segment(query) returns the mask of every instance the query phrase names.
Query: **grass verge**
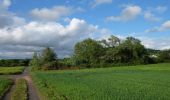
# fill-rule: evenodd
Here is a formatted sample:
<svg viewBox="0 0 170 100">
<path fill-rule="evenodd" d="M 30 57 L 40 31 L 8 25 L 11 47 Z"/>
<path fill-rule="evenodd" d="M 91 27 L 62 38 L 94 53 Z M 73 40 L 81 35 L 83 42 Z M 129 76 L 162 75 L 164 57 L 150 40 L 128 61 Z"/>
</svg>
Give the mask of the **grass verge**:
<svg viewBox="0 0 170 100">
<path fill-rule="evenodd" d="M 27 88 L 27 84 L 25 79 L 18 79 L 16 82 L 16 87 L 12 94 L 11 99 L 12 100 L 27 100 L 27 91 L 28 93 Z"/>
<path fill-rule="evenodd" d="M 10 79 L 0 78 L 0 100 L 1 100 L 4 95 L 9 89 L 13 83 L 13 80 Z"/>
<path fill-rule="evenodd" d="M 21 74 L 23 72 L 24 68 L 25 67 L 0 67 L 0 75 L 9 75 L 13 74 L 11 75 L 16 74 Z"/>
</svg>

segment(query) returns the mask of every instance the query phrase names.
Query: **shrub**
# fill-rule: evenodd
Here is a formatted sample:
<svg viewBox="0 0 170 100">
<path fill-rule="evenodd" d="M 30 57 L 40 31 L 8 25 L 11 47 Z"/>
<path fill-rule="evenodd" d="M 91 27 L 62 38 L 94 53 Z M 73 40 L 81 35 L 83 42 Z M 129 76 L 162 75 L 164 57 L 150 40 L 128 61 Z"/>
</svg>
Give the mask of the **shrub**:
<svg viewBox="0 0 170 100">
<path fill-rule="evenodd" d="M 56 61 L 52 61 L 54 62 L 49 62 L 45 64 L 42 66 L 42 70 L 46 70 L 59 69 L 58 64 L 58 62 Z"/>
</svg>

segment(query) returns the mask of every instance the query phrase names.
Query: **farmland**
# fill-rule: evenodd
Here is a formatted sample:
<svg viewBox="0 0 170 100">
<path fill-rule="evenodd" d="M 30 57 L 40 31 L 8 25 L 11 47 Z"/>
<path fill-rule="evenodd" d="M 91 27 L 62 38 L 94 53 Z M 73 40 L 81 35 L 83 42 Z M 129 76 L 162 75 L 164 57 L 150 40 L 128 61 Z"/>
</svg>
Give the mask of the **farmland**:
<svg viewBox="0 0 170 100">
<path fill-rule="evenodd" d="M 0 100 L 4 94 L 10 87 L 13 83 L 13 81 L 9 79 L 1 78 L 0 79 Z"/>
<path fill-rule="evenodd" d="M 48 98 L 50 100 L 62 99 L 77 100 L 112 100 L 117 99 L 130 100 L 134 99 L 137 100 L 142 98 L 144 100 L 152 100 L 163 99 L 165 100 L 170 99 L 170 64 L 166 63 L 164 64 L 144 65 L 124 67 L 103 68 L 89 69 L 76 70 L 60 71 L 44 71 L 34 72 L 32 73 L 33 79 L 36 85 L 44 97 L 44 98 Z"/>
<path fill-rule="evenodd" d="M 0 75 L 4 75 L 15 74 L 21 74 L 23 72 L 24 68 L 25 67 L 0 67 Z"/>
</svg>

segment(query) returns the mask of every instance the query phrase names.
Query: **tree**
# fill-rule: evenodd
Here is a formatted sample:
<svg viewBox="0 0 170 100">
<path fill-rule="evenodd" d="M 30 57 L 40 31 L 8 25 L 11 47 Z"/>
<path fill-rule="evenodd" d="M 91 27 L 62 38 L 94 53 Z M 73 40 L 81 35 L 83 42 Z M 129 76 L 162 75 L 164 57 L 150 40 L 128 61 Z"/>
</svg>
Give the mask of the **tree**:
<svg viewBox="0 0 170 100">
<path fill-rule="evenodd" d="M 132 37 L 127 37 L 126 40 L 121 43 L 119 47 L 118 45 L 117 51 L 118 49 L 116 56 L 116 58 L 119 58 L 119 62 L 124 63 L 130 63 L 134 64 L 143 63 L 145 62 L 145 57 L 147 57 L 148 53 L 147 55 L 147 50 L 145 48 L 141 43 L 140 40 L 137 39 Z"/>
<path fill-rule="evenodd" d="M 120 39 L 117 37 L 112 35 L 110 36 L 112 37 L 108 38 L 109 44 L 110 47 L 114 47 L 119 45 L 120 43 Z"/>
<path fill-rule="evenodd" d="M 160 61 L 165 62 L 170 62 L 170 50 L 163 50 L 158 57 L 159 57 Z"/>
<path fill-rule="evenodd" d="M 41 65 L 40 62 L 40 60 L 37 53 L 35 52 L 34 51 L 33 57 L 30 63 L 31 68 L 32 66 L 31 70 L 39 70 Z"/>
<path fill-rule="evenodd" d="M 118 37 L 111 35 L 107 40 L 105 39 L 101 40 L 100 42 L 103 46 L 107 48 L 109 47 L 113 48 L 111 47 L 115 47 L 119 45 L 121 41 L 120 40 Z"/>
<path fill-rule="evenodd" d="M 87 39 L 83 41 L 76 44 L 74 49 L 75 57 L 74 56 L 77 65 L 83 65 L 87 67 L 95 67 L 92 65 L 98 64 L 100 63 L 101 57 L 102 57 L 104 53 L 103 46 L 97 41 L 93 40 L 89 38 L 90 39 Z"/>
<path fill-rule="evenodd" d="M 46 48 L 42 51 L 41 58 L 40 57 L 41 61 L 40 59 L 41 63 L 41 69 L 45 70 L 58 69 L 59 65 L 58 67 L 58 63 L 56 59 L 57 59 L 57 54 L 53 51 L 54 50 L 48 47 Z"/>
<path fill-rule="evenodd" d="M 57 55 L 56 54 L 51 48 L 48 47 L 44 49 L 42 53 L 41 59 L 42 63 L 46 63 L 54 61 L 57 59 Z"/>
<path fill-rule="evenodd" d="M 58 64 L 56 60 L 57 56 L 56 53 L 50 48 L 48 47 L 46 48 L 42 51 L 41 55 L 37 56 L 39 55 L 35 52 L 31 61 L 30 64 L 32 66 L 32 70 L 37 70 L 41 69 L 45 70 L 54 69 L 58 69 L 57 63 Z"/>
<path fill-rule="evenodd" d="M 121 42 L 121 41 L 118 37 L 111 35 L 108 39 L 104 39 L 99 42 L 104 46 L 105 50 L 105 54 L 102 58 L 104 59 L 101 59 L 105 62 L 103 63 L 110 63 L 108 64 L 113 63 L 115 63 L 116 59 L 115 55 L 116 55 L 118 45 L 119 46 Z"/>
</svg>

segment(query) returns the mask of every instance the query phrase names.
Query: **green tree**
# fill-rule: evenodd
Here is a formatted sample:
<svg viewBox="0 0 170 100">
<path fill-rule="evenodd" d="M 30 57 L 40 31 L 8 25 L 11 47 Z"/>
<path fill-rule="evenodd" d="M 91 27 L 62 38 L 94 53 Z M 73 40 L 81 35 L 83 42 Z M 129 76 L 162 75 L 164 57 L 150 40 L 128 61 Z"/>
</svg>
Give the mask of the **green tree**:
<svg viewBox="0 0 170 100">
<path fill-rule="evenodd" d="M 40 59 L 41 63 L 41 69 L 44 70 L 59 69 L 58 66 L 59 68 L 57 60 L 57 55 L 54 51 L 54 50 L 48 47 L 46 48 L 42 51 L 42 53 L 40 58 L 41 60 Z"/>
<path fill-rule="evenodd" d="M 112 35 L 106 40 L 106 39 L 101 40 L 100 42 L 103 46 L 107 48 L 110 47 L 115 47 L 119 45 L 120 45 L 121 40 L 117 37 Z"/>
<path fill-rule="evenodd" d="M 104 52 L 103 47 L 99 42 L 89 38 L 90 39 L 87 39 L 83 41 L 76 44 L 74 50 L 75 55 L 74 57 L 77 65 L 83 65 L 87 67 L 93 67 L 97 64 L 99 64 L 102 56 L 103 56 Z"/>
<path fill-rule="evenodd" d="M 160 60 L 160 61 L 165 62 L 170 62 L 170 50 L 164 50 L 162 51 L 161 52 L 159 56 L 158 56 Z"/>
<path fill-rule="evenodd" d="M 41 59 L 42 63 L 48 63 L 56 60 L 57 59 L 57 55 L 56 54 L 51 48 L 48 47 L 46 48 L 42 51 Z"/>
<path fill-rule="evenodd" d="M 121 41 L 118 37 L 111 35 L 108 39 L 104 39 L 99 42 L 104 46 L 105 50 L 103 51 L 105 51 L 105 55 L 101 58 L 104 58 L 102 59 L 104 63 L 110 63 L 108 64 L 113 63 L 117 62 L 116 61 L 116 56 L 115 56 L 117 52 L 117 47 L 120 45 Z"/>
<path fill-rule="evenodd" d="M 119 58 L 118 62 L 125 63 L 130 63 L 135 64 L 144 63 L 145 61 L 146 56 L 147 58 L 147 51 L 143 45 L 142 46 L 141 41 L 135 38 L 131 37 L 127 37 L 126 40 L 121 43 L 119 47 L 118 45 L 117 51 L 116 58 Z"/>
<path fill-rule="evenodd" d="M 37 53 L 35 52 L 34 52 L 32 60 L 30 62 L 30 66 L 32 67 L 31 70 L 39 70 L 41 65 L 40 62 L 40 60 Z"/>
</svg>

